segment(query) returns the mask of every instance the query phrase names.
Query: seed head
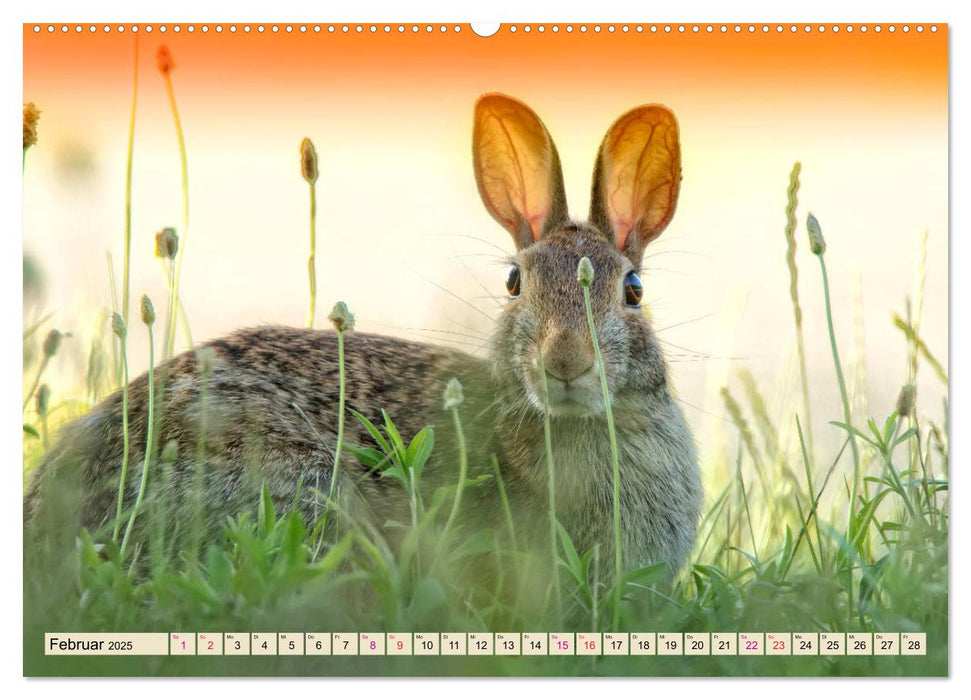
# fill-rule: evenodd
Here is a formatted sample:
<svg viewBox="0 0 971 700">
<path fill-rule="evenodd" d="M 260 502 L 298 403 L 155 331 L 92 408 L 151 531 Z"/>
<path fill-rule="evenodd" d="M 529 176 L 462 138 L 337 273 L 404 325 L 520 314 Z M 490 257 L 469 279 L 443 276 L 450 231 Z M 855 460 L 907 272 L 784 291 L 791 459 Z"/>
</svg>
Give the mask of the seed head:
<svg viewBox="0 0 971 700">
<path fill-rule="evenodd" d="M 140 308 L 142 321 L 148 326 L 152 326 L 154 324 L 156 317 L 154 307 L 148 295 L 142 295 Z"/>
<path fill-rule="evenodd" d="M 312 185 L 315 184 L 318 177 L 317 154 L 314 146 L 309 138 L 304 138 L 301 143 L 300 150 L 302 175 L 306 181 Z"/>
<path fill-rule="evenodd" d="M 121 314 L 114 312 L 112 315 L 111 323 L 112 331 L 116 336 L 123 340 L 126 336 L 127 330 L 125 323 Z"/>
<path fill-rule="evenodd" d="M 916 391 L 915 384 L 905 384 L 902 388 L 898 397 L 896 405 L 896 409 L 899 416 L 904 417 L 911 415 L 914 408 Z"/>
<path fill-rule="evenodd" d="M 810 248 L 813 253 L 817 255 L 821 255 L 825 253 L 826 246 L 818 220 L 810 213 L 807 219 L 807 229 L 809 237 Z"/>
<path fill-rule="evenodd" d="M 175 62 L 167 46 L 162 45 L 158 47 L 157 56 L 157 65 L 159 70 L 163 76 L 168 76 L 175 67 Z"/>
<path fill-rule="evenodd" d="M 334 306 L 328 317 L 335 329 L 339 332 L 352 331 L 355 325 L 355 320 L 354 316 L 349 310 L 345 302 L 339 301 Z"/>
<path fill-rule="evenodd" d="M 179 239 L 175 229 L 171 227 L 165 227 L 157 233 L 155 237 L 156 247 L 155 255 L 160 258 L 174 259 L 178 251 Z"/>
<path fill-rule="evenodd" d="M 594 278 L 594 269 L 590 260 L 585 255 L 579 262 L 577 270 L 577 279 L 581 286 L 587 288 L 591 285 Z"/>
<path fill-rule="evenodd" d="M 50 397 L 50 389 L 46 383 L 40 386 L 36 394 L 35 401 L 37 414 L 42 416 L 46 414 L 48 409 Z"/>
<path fill-rule="evenodd" d="M 452 378 L 447 382 L 444 394 L 444 406 L 446 410 L 450 410 L 459 406 L 464 400 L 464 396 L 463 387 L 457 378 Z"/>
<path fill-rule="evenodd" d="M 178 442 L 174 439 L 170 439 L 164 446 L 161 453 L 160 458 L 163 463 L 170 464 L 174 463 L 176 461 L 178 454 Z"/>
<path fill-rule="evenodd" d="M 44 355 L 48 358 L 52 358 L 58 351 L 63 337 L 61 332 L 56 329 L 52 329 L 46 337 L 43 346 Z"/>
<path fill-rule="evenodd" d="M 33 102 L 28 102 L 23 104 L 23 148 L 25 149 L 37 143 L 37 133 L 36 129 L 40 114 L 40 110 L 38 110 Z"/>
</svg>

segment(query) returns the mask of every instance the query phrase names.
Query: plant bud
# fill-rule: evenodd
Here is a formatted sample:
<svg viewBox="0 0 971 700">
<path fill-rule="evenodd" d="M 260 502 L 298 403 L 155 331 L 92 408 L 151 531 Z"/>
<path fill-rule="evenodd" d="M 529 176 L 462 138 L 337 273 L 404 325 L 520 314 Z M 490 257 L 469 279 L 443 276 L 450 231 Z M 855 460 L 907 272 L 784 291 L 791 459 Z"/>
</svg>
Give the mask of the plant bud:
<svg viewBox="0 0 971 700">
<path fill-rule="evenodd" d="M 807 219 L 807 229 L 809 237 L 810 248 L 813 253 L 817 255 L 821 255 L 825 253 L 826 245 L 817 219 L 810 213 Z"/>
<path fill-rule="evenodd" d="M 309 138 L 304 138 L 301 143 L 300 150 L 302 175 L 306 181 L 312 185 L 315 184 L 318 177 L 317 154 L 314 146 Z"/>
<path fill-rule="evenodd" d="M 115 335 L 121 339 L 125 339 L 127 332 L 126 326 L 121 314 L 114 312 L 112 315 L 111 323 L 112 331 Z"/>
<path fill-rule="evenodd" d="M 898 397 L 896 405 L 896 409 L 899 416 L 904 417 L 911 415 L 914 408 L 916 389 L 915 384 L 905 384 L 902 388 Z"/>
<path fill-rule="evenodd" d="M 165 227 L 157 233 L 155 237 L 156 247 L 155 255 L 160 258 L 174 259 L 178 251 L 179 239 L 175 229 L 171 227 Z"/>
<path fill-rule="evenodd" d="M 36 394 L 36 412 L 41 416 L 46 415 L 48 409 L 50 397 L 50 389 L 46 383 L 40 386 Z"/>
<path fill-rule="evenodd" d="M 594 270 L 591 261 L 585 255 L 580 261 L 577 270 L 577 278 L 580 285 L 586 288 L 589 288 L 594 278 Z"/>
<path fill-rule="evenodd" d="M 148 295 L 143 295 L 140 308 L 141 310 L 141 318 L 146 325 L 151 326 L 154 324 L 156 317 L 154 307 Z"/>
<path fill-rule="evenodd" d="M 23 104 L 23 150 L 37 143 L 37 133 L 36 128 L 39 120 L 40 112 L 32 101 Z"/>
<path fill-rule="evenodd" d="M 446 410 L 450 410 L 460 405 L 464 400 L 464 395 L 462 386 L 458 379 L 452 378 L 447 382 L 444 394 L 444 406 Z"/>
<path fill-rule="evenodd" d="M 43 346 L 44 355 L 48 358 L 52 358 L 57 352 L 61 344 L 62 336 L 61 332 L 56 329 L 52 329 L 46 337 Z"/>
<path fill-rule="evenodd" d="M 175 66 L 174 60 L 167 46 L 162 45 L 158 48 L 157 55 L 157 65 L 159 70 L 163 76 L 168 76 Z"/>
<path fill-rule="evenodd" d="M 334 327 L 338 332 L 351 331 L 354 329 L 355 321 L 354 316 L 342 300 L 336 303 L 328 317 Z"/>
</svg>

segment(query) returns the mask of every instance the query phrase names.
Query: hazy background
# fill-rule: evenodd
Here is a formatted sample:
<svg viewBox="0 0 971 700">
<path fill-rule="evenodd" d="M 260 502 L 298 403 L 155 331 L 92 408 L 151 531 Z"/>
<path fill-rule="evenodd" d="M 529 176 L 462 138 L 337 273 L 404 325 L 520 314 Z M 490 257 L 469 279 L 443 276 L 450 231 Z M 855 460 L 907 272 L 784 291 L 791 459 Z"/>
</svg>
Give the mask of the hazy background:
<svg viewBox="0 0 971 700">
<path fill-rule="evenodd" d="M 649 101 L 672 107 L 681 124 L 684 178 L 676 217 L 645 258 L 646 297 L 671 361 L 674 381 L 704 453 L 721 455 L 729 428 L 718 389 L 736 385 L 739 366 L 753 373 L 777 417 L 790 415 L 799 391 L 784 235 L 786 190 L 793 161 L 802 161 L 797 258 L 818 444 L 832 445 L 841 434 L 825 422 L 841 417 L 825 321 L 818 262 L 807 250 L 804 221 L 809 210 L 819 218 L 826 240 L 837 337 L 845 370 L 857 365 L 855 389 L 878 418 L 888 414 L 906 377 L 906 343 L 890 319 L 913 293 L 919 235 L 929 230 L 921 336 L 947 365 L 947 31 L 889 35 L 786 32 L 698 33 L 600 32 L 512 33 L 506 28 L 487 40 L 463 31 L 371 32 L 284 34 L 236 34 L 139 33 L 140 65 L 133 190 L 132 300 L 148 292 L 162 313 L 167 292 L 154 250 L 154 233 L 166 225 L 181 229 L 180 170 L 173 123 L 154 55 L 160 43 L 170 47 L 177 66 L 172 75 L 188 147 L 190 218 L 181 292 L 196 341 L 260 322 L 302 325 L 307 309 L 308 187 L 299 174 L 300 139 L 312 137 L 320 157 L 318 188 L 318 326 L 335 300 L 343 298 L 358 317 L 358 329 L 444 343 L 475 351 L 501 307 L 510 237 L 485 213 L 475 189 L 470 154 L 472 105 L 483 91 L 504 91 L 528 102 L 544 120 L 560 150 L 572 215 L 585 218 L 594 154 L 606 129 L 624 110 Z M 24 250 L 40 265 L 45 283 L 42 303 L 25 309 L 25 326 L 50 309 L 57 327 L 76 334 L 46 376 L 63 393 L 83 374 L 88 342 L 101 309 L 110 306 L 105 256 L 111 250 L 120 284 L 124 215 L 125 158 L 133 63 L 133 34 L 65 33 L 24 34 L 24 97 L 42 109 L 38 145 L 28 152 L 24 187 Z M 923 368 L 919 396 L 928 412 L 938 414 L 942 387 Z M 132 372 L 148 366 L 140 324 L 132 324 Z"/>
</svg>

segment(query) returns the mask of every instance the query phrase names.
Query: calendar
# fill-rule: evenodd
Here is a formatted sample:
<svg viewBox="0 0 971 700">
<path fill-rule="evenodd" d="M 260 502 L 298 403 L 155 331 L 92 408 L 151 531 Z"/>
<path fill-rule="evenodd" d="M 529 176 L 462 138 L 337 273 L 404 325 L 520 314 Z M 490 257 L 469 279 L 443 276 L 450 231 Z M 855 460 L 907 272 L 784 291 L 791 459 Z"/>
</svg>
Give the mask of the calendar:
<svg viewBox="0 0 971 700">
<path fill-rule="evenodd" d="M 22 338 L 23 670 L 24 676 L 558 676 L 945 677 L 952 669 L 950 494 L 952 302 L 963 279 L 950 257 L 953 232 L 951 52 L 964 37 L 931 8 L 799 18 L 687 8 L 675 22 L 660 5 L 614 11 L 592 3 L 589 20 L 500 8 L 495 0 L 476 7 L 498 21 L 478 22 L 412 8 L 305 7 L 292 17 L 213 16 L 146 9 L 141 22 L 79 6 L 64 16 L 27 3 L 22 25 L 23 152 L 7 229 L 22 232 L 22 262 L 3 255 Z"/>
<path fill-rule="evenodd" d="M 337 655 L 360 656 L 436 656 L 440 655 L 563 656 L 691 655 L 722 654 L 771 655 L 814 654 L 829 656 L 849 654 L 922 656 L 927 654 L 927 633 L 877 633 L 822 634 L 823 648 L 815 644 L 817 634 L 795 633 L 717 633 L 711 634 L 683 633 L 535 633 L 318 633 L 229 633 L 45 634 L 45 654 L 53 656 L 116 655 L 153 655 L 202 656 L 227 654 L 316 656 Z M 800 645 L 794 652 L 791 643 L 794 637 Z M 710 647 L 713 638 L 716 645 L 715 651 Z M 661 644 L 653 654 L 654 643 Z M 879 646 L 873 647 L 874 637 Z"/>
</svg>

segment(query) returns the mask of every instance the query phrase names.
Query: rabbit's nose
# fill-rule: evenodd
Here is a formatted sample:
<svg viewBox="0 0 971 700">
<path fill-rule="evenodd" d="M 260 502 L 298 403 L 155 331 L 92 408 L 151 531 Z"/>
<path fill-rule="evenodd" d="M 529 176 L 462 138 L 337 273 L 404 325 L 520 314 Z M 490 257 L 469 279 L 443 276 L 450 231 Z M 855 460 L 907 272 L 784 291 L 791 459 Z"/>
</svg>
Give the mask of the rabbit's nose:
<svg viewBox="0 0 971 700">
<path fill-rule="evenodd" d="M 550 375 L 563 381 L 570 381 L 585 373 L 593 366 L 594 356 L 591 345 L 575 331 L 568 329 L 560 329 L 548 335 L 543 345 L 543 356 L 546 372 Z"/>
</svg>

